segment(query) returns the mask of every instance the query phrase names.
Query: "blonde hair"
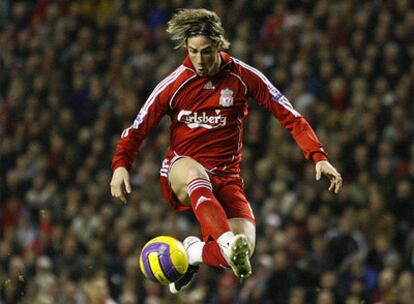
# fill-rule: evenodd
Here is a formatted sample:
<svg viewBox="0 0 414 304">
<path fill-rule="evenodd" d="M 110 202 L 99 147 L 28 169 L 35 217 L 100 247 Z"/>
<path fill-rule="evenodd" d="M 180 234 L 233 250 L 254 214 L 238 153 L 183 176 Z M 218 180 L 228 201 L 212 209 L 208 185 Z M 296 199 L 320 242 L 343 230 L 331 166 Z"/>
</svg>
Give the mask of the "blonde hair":
<svg viewBox="0 0 414 304">
<path fill-rule="evenodd" d="M 185 47 L 186 42 L 189 37 L 201 35 L 210 38 L 215 43 L 219 50 L 228 49 L 230 45 L 229 41 L 224 36 L 224 30 L 221 23 L 221 20 L 215 12 L 204 9 L 180 9 L 171 19 L 168 23 L 167 32 L 171 36 L 171 40 L 176 44 L 175 49 Z"/>
</svg>

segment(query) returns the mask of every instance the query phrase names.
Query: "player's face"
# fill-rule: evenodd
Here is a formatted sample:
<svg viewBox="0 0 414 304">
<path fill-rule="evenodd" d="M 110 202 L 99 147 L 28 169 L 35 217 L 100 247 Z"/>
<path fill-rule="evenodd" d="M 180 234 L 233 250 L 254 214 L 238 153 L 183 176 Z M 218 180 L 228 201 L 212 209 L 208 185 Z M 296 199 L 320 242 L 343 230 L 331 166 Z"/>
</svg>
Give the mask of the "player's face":
<svg viewBox="0 0 414 304">
<path fill-rule="evenodd" d="M 194 36 L 187 39 L 187 48 L 190 59 L 198 75 L 203 76 L 211 76 L 215 74 L 219 71 L 220 63 L 220 55 L 217 47 L 212 40 L 205 36 Z"/>
</svg>

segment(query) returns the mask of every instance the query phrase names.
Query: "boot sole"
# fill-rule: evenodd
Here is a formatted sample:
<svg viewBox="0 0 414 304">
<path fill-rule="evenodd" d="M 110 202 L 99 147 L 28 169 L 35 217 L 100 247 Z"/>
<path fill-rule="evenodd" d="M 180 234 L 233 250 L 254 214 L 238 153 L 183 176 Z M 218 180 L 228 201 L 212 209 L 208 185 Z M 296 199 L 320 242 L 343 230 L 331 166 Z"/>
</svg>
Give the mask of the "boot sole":
<svg viewBox="0 0 414 304">
<path fill-rule="evenodd" d="M 230 257 L 230 265 L 234 273 L 240 280 L 242 282 L 252 274 L 252 270 L 250 262 L 250 248 L 249 248 L 246 236 L 242 235 L 236 235 L 233 242 L 231 246 Z"/>
</svg>

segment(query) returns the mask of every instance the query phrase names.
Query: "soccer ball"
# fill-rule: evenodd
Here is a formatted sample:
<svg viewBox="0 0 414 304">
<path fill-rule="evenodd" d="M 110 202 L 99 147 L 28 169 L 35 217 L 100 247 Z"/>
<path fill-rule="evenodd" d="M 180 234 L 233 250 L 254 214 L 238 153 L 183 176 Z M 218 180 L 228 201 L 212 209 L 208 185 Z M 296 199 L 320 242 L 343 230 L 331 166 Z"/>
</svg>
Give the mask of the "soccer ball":
<svg viewBox="0 0 414 304">
<path fill-rule="evenodd" d="M 167 285 L 180 279 L 185 273 L 189 267 L 187 254 L 181 242 L 170 236 L 159 236 L 146 243 L 140 254 L 140 268 L 145 277 L 153 281 L 163 285 Z"/>
</svg>

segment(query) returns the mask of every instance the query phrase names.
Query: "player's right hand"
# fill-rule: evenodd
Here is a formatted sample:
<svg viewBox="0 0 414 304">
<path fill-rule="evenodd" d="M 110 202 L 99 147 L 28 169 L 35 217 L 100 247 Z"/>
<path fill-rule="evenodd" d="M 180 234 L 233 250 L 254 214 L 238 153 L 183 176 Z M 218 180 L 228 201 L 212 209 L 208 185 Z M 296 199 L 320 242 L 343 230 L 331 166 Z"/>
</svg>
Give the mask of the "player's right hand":
<svg viewBox="0 0 414 304">
<path fill-rule="evenodd" d="M 128 171 L 123 167 L 117 167 L 113 173 L 112 178 L 110 183 L 111 191 L 112 196 L 118 198 L 126 205 L 127 201 L 125 194 L 126 193 L 131 194 L 130 176 Z"/>
</svg>

